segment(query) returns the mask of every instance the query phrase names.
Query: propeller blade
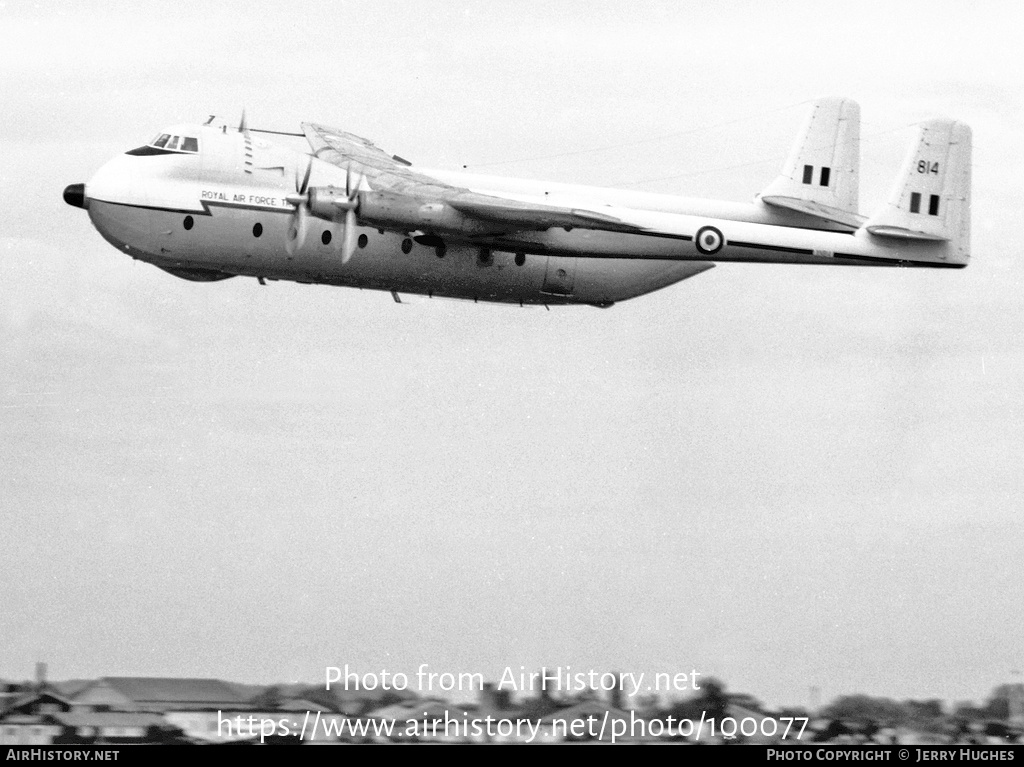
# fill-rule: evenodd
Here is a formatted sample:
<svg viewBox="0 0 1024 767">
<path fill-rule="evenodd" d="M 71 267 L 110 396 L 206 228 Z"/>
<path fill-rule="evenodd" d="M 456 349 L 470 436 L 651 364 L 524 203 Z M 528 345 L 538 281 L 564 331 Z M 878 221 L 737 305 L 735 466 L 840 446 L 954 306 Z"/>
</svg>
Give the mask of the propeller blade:
<svg viewBox="0 0 1024 767">
<path fill-rule="evenodd" d="M 308 228 L 307 223 L 307 213 L 305 203 L 299 203 L 296 208 L 286 243 L 286 251 L 289 256 L 293 256 L 304 244 Z"/>
<path fill-rule="evenodd" d="M 304 176 L 300 182 L 297 173 L 296 177 L 296 188 L 298 193 L 302 195 L 306 194 L 311 174 L 312 166 L 312 160 L 308 158 Z"/>
<path fill-rule="evenodd" d="M 354 209 L 350 208 L 345 214 L 344 237 L 344 244 L 342 254 L 342 264 L 347 263 L 350 259 L 355 249 L 356 219 L 356 214 Z"/>
<path fill-rule="evenodd" d="M 286 200 L 295 206 L 295 210 L 286 240 L 286 251 L 290 257 L 304 245 L 308 228 L 307 224 L 309 196 L 307 192 L 312 168 L 312 160 L 308 158 L 304 174 L 300 180 L 297 167 L 295 180 L 296 186 L 296 194 L 286 196 Z"/>
<path fill-rule="evenodd" d="M 330 225 L 331 239 L 331 247 L 334 252 L 337 253 L 341 251 L 343 245 L 344 231 L 345 231 L 343 222 L 335 222 Z"/>
<path fill-rule="evenodd" d="M 364 179 L 364 174 L 361 170 L 356 176 L 351 163 L 347 166 L 346 181 L 346 193 L 350 201 L 355 200 L 356 196 L 360 190 Z"/>
</svg>

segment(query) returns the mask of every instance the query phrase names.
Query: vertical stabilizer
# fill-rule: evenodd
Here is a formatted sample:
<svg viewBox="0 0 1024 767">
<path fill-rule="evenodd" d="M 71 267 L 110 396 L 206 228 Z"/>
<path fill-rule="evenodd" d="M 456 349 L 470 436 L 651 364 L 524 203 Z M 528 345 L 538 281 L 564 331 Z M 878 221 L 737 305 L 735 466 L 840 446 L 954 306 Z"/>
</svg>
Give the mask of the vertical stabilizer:
<svg viewBox="0 0 1024 767">
<path fill-rule="evenodd" d="M 859 186 L 860 109 L 856 102 L 843 98 L 825 98 L 815 101 L 780 175 L 760 194 L 761 200 L 770 205 L 799 211 L 858 228 L 862 220 L 857 217 Z"/>
<path fill-rule="evenodd" d="M 947 119 L 934 119 L 921 124 L 918 135 L 908 154 L 887 201 L 865 224 L 866 230 L 873 235 L 885 238 L 950 242 L 949 255 L 958 261 L 967 262 L 970 246 L 971 131 L 966 124 Z"/>
</svg>

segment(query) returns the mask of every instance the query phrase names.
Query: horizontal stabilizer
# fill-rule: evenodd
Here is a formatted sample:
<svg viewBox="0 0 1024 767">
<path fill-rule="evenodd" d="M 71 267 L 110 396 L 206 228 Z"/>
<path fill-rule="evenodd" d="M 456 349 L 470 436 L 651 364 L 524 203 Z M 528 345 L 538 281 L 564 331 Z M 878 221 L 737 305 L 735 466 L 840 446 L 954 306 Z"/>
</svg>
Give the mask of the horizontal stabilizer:
<svg viewBox="0 0 1024 767">
<path fill-rule="evenodd" d="M 934 241 L 944 241 L 949 238 L 941 236 L 894 226 L 889 226 L 873 225 L 867 230 L 873 235 L 883 237 L 911 240 Z"/>
<path fill-rule="evenodd" d="M 860 113 L 859 105 L 850 99 L 838 98 L 824 98 L 815 101 L 780 175 L 761 193 L 760 199 L 770 205 L 797 211 L 856 229 L 863 222 L 843 215 L 858 213 Z M 801 202 L 807 207 L 797 207 Z"/>
<path fill-rule="evenodd" d="M 774 195 L 760 197 L 763 202 L 769 205 L 790 210 L 849 227 L 857 230 L 867 219 L 856 213 L 832 207 L 812 201 L 798 198 Z"/>
</svg>

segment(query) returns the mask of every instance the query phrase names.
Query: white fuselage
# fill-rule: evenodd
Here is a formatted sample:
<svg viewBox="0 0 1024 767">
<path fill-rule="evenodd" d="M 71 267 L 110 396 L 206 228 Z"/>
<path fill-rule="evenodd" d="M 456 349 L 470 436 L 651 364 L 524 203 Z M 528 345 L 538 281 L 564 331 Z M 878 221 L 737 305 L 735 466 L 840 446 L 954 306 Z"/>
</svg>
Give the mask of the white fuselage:
<svg viewBox="0 0 1024 767">
<path fill-rule="evenodd" d="M 450 184 L 516 200 L 590 210 L 613 216 L 645 229 L 642 233 L 623 233 L 577 228 L 511 232 L 479 246 L 462 237 L 437 248 L 435 239 L 414 240 L 420 232 L 398 232 L 359 226 L 354 254 L 346 263 L 338 253 L 342 221 L 310 218 L 306 238 L 291 253 L 286 247 L 296 208 L 288 200 L 310 161 L 307 155 L 285 149 L 254 133 L 240 133 L 218 125 L 181 127 L 198 137 L 199 152 L 129 152 L 110 161 L 84 186 L 85 207 L 99 232 L 124 253 L 190 279 L 211 280 L 243 276 L 515 303 L 607 305 L 662 288 L 710 268 L 715 261 L 757 261 L 818 264 L 943 265 L 943 254 L 933 243 L 880 243 L 863 231 L 847 232 L 808 216 L 755 203 L 750 205 L 685 199 L 662 195 L 416 169 Z M 346 170 L 313 157 L 308 185 L 346 188 Z"/>
</svg>

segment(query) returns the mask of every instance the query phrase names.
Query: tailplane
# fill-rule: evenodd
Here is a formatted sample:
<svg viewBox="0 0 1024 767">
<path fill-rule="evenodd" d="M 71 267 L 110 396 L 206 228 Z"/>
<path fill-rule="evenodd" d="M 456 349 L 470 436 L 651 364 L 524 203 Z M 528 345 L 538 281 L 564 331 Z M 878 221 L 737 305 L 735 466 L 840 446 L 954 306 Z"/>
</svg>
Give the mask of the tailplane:
<svg viewBox="0 0 1024 767">
<path fill-rule="evenodd" d="M 935 119 L 923 123 L 887 201 L 863 226 L 871 235 L 889 240 L 947 242 L 945 258 L 964 264 L 970 256 L 971 129 L 966 124 L 948 119 Z"/>
<path fill-rule="evenodd" d="M 857 229 L 864 221 L 858 214 L 859 176 L 860 110 L 857 102 L 843 98 L 824 98 L 815 101 L 780 175 L 761 193 L 760 198 L 766 204 L 803 213 Z"/>
</svg>

